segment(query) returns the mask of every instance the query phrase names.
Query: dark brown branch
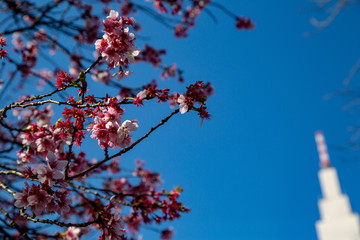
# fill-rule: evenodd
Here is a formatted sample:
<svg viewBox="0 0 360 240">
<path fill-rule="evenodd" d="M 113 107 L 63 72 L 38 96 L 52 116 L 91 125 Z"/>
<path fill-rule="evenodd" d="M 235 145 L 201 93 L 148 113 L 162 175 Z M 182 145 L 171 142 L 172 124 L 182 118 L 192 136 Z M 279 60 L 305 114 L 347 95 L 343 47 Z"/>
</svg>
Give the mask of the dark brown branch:
<svg viewBox="0 0 360 240">
<path fill-rule="evenodd" d="M 85 227 L 98 222 L 98 220 L 91 221 L 82 223 L 69 223 L 61 222 L 56 220 L 42 219 L 37 219 L 30 216 L 24 212 L 24 209 L 20 209 L 20 215 L 30 221 L 31 221 L 35 223 L 40 223 L 56 225 L 62 227 Z"/>
</svg>

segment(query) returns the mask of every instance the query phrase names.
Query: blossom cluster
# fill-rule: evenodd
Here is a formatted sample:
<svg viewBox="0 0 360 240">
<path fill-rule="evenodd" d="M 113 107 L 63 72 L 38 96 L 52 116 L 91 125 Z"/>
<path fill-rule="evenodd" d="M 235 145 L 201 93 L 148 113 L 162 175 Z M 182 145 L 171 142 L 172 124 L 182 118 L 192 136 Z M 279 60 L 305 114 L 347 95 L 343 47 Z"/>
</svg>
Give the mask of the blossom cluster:
<svg viewBox="0 0 360 240">
<path fill-rule="evenodd" d="M 205 8 L 210 2 L 210 0 L 202 0 L 198 1 L 193 1 L 193 6 L 188 6 L 185 11 L 183 15 L 181 23 L 176 26 L 175 29 L 175 36 L 179 38 L 186 37 L 188 36 L 188 30 L 193 27 L 195 26 L 195 21 L 196 19 L 199 15 Z M 181 10 L 177 10 L 177 12 L 179 11 Z"/>
<path fill-rule="evenodd" d="M 196 103 L 200 106 L 199 108 L 195 108 L 196 112 L 197 110 L 199 115 L 202 119 L 209 119 L 211 115 L 207 112 L 205 104 L 206 101 L 209 96 L 214 94 L 214 89 L 210 83 L 205 84 L 201 81 L 199 81 L 194 84 L 191 84 L 188 88 L 187 86 L 187 91 L 184 95 L 182 94 L 178 96 L 177 97 L 177 103 L 179 104 L 180 112 L 183 114 L 194 108 L 195 103 Z"/>
<path fill-rule="evenodd" d="M 153 67 L 159 67 L 162 62 L 161 55 L 165 55 L 167 50 L 163 49 L 158 50 L 151 46 L 147 44 L 146 43 L 144 50 L 142 50 L 140 55 L 139 56 L 139 60 L 151 63 Z"/>
<path fill-rule="evenodd" d="M 0 47 L 1 45 L 0 52 L 0 57 L 1 59 L 5 57 L 6 57 L 8 50 L 4 50 L 3 47 L 7 45 L 6 42 L 6 38 L 2 37 L 0 37 Z"/>
<path fill-rule="evenodd" d="M 97 140 L 99 145 L 102 149 L 109 148 L 115 148 L 119 147 L 124 148 L 130 145 L 132 140 L 131 137 L 131 132 L 137 130 L 138 126 L 137 122 L 133 119 L 132 121 L 128 120 L 121 122 L 121 116 L 123 112 L 122 108 L 106 107 L 101 107 L 94 118 L 94 122 L 87 127 L 87 130 L 92 133 L 90 137 Z"/>
<path fill-rule="evenodd" d="M 182 8 L 183 1 L 181 0 L 170 1 L 168 0 L 164 1 L 158 0 L 154 0 L 154 7 L 161 13 L 167 13 L 168 11 L 168 10 L 164 3 L 168 4 L 172 9 L 171 14 L 173 15 L 179 13 L 179 12 Z"/>
<path fill-rule="evenodd" d="M 115 214 L 113 210 L 114 209 L 117 207 L 113 200 L 115 197 L 113 196 L 105 207 L 104 210 L 99 212 L 99 216 L 101 216 L 101 220 L 102 224 L 100 226 L 103 230 L 104 234 L 106 237 L 106 239 L 122 240 L 126 240 L 125 234 L 126 230 L 124 229 L 125 225 L 124 221 L 119 212 L 115 210 Z"/>
<path fill-rule="evenodd" d="M 250 18 L 242 17 L 237 17 L 236 20 L 236 28 L 240 30 L 244 29 L 249 30 L 253 29 L 255 26 L 251 19 Z"/>
<path fill-rule="evenodd" d="M 39 216 L 46 212 L 47 213 L 52 213 L 57 212 L 60 216 L 63 213 L 69 212 L 70 208 L 69 206 L 71 203 L 67 197 L 68 193 L 66 190 L 57 190 L 55 191 L 46 185 L 38 185 L 32 184 L 31 186 L 25 181 L 25 188 L 20 193 L 16 193 L 14 197 L 16 200 L 14 205 L 18 208 L 26 208 L 30 207 L 33 213 L 37 216 Z"/>
<path fill-rule="evenodd" d="M 98 39 L 95 43 L 96 50 L 105 58 L 109 68 L 117 68 L 115 67 L 120 66 L 119 72 L 123 72 L 122 67 L 127 67 L 129 63 L 133 63 L 136 56 L 140 53 L 134 43 L 135 37 L 133 33 L 129 32 L 129 26 L 132 26 L 134 24 L 134 20 L 132 18 L 124 17 L 119 17 L 119 13 L 117 11 L 111 10 L 109 16 L 103 22 L 105 29 L 103 30 L 104 34 L 102 39 Z"/>
<path fill-rule="evenodd" d="M 61 70 L 60 70 L 57 76 L 55 86 L 59 89 L 65 88 L 65 87 L 69 86 L 74 83 L 74 77 L 73 77 L 69 74 Z"/>
<path fill-rule="evenodd" d="M 144 168 L 144 162 L 137 160 L 136 163 L 136 169 L 132 174 L 134 177 L 139 178 L 139 183 L 134 184 L 126 178 L 122 178 L 117 180 L 112 180 L 103 185 L 105 189 L 110 189 L 116 192 L 123 193 L 116 199 L 120 200 L 125 199 L 125 196 L 130 195 L 134 196 L 131 203 L 134 206 L 132 212 L 127 216 L 124 219 L 130 232 L 134 235 L 139 232 L 140 223 L 143 222 L 148 224 L 152 222 L 159 224 L 165 221 L 171 221 L 180 217 L 180 213 L 191 211 L 183 205 L 178 199 L 182 190 L 179 186 L 167 193 L 164 189 L 158 190 L 157 189 L 162 182 L 158 173 L 151 172 L 150 170 Z"/>
<path fill-rule="evenodd" d="M 49 153 L 51 154 L 63 152 L 64 146 L 66 144 L 70 145 L 71 141 L 71 135 L 67 132 L 63 132 L 60 128 L 56 128 L 52 126 L 48 127 L 39 127 L 36 123 L 32 123 L 25 129 L 23 133 L 19 135 L 19 139 L 21 139 L 21 143 L 30 147 L 26 149 L 28 150 L 23 149 L 19 151 L 18 156 L 18 163 L 36 162 L 34 155 L 35 156 L 43 157 L 43 158 L 47 157 Z"/>
<path fill-rule="evenodd" d="M 158 102 L 165 102 L 169 100 L 169 90 L 168 88 L 162 89 L 157 89 L 157 85 L 155 81 L 153 82 L 152 82 L 148 85 L 143 87 L 144 89 L 137 94 L 135 99 L 134 99 L 133 103 L 137 105 L 137 108 L 139 105 L 143 105 L 143 100 L 146 98 L 150 99 L 157 98 L 158 100 Z"/>
</svg>

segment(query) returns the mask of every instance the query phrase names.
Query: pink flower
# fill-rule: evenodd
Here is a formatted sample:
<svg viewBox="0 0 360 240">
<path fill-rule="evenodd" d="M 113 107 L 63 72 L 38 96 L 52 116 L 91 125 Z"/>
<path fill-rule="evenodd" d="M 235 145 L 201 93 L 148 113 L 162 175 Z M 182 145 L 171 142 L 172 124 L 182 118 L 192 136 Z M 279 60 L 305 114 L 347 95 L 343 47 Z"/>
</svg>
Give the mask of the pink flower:
<svg viewBox="0 0 360 240">
<path fill-rule="evenodd" d="M 184 95 L 180 95 L 178 98 L 177 102 L 181 105 L 179 106 L 181 114 L 182 114 L 186 113 L 189 109 L 187 104 L 186 103 L 186 99 Z"/>
<path fill-rule="evenodd" d="M 43 190 L 39 190 L 35 195 L 32 195 L 27 198 L 27 200 L 29 204 L 30 207 L 31 205 L 31 210 L 38 216 L 42 214 L 42 213 L 45 209 L 47 204 L 52 200 L 52 198 L 48 193 Z"/>
<path fill-rule="evenodd" d="M 36 150 L 39 152 L 44 152 L 53 151 L 55 150 L 55 146 L 52 138 L 50 135 L 46 135 L 42 133 L 40 133 L 35 141 L 36 146 Z"/>
<path fill-rule="evenodd" d="M 119 81 L 132 74 L 133 74 L 133 71 L 125 71 L 120 69 L 119 72 L 117 72 L 111 76 L 114 77 L 112 78 L 117 77 L 118 82 Z"/>
<path fill-rule="evenodd" d="M 18 164 L 28 163 L 28 162 L 32 163 L 36 163 L 37 161 L 37 160 L 34 156 L 34 151 L 30 149 L 30 150 L 27 151 L 23 149 L 17 153 L 18 158 L 17 161 Z"/>
<path fill-rule="evenodd" d="M 147 94 L 145 93 L 148 91 L 144 90 L 142 91 L 141 91 L 137 94 L 137 98 L 142 99 L 146 98 Z"/>
<path fill-rule="evenodd" d="M 121 112 L 112 107 L 108 107 L 103 109 L 104 117 L 100 118 L 105 122 L 114 121 L 120 124 L 121 122 Z"/>
<path fill-rule="evenodd" d="M 69 227 L 67 231 L 65 236 L 65 240 L 79 240 L 81 229 L 76 227 Z"/>
<path fill-rule="evenodd" d="M 39 180 L 42 184 L 46 182 L 51 188 L 53 186 L 53 182 L 52 179 L 58 180 L 64 178 L 64 173 L 62 172 L 66 166 L 68 162 L 68 161 L 64 160 L 60 160 L 56 161 L 55 159 L 55 155 L 51 152 L 49 152 L 47 158 L 50 161 L 48 165 L 43 164 L 43 163 L 39 164 L 36 170 Z"/>
<path fill-rule="evenodd" d="M 0 43 L 1 47 L 7 46 L 6 42 L 6 38 L 2 37 L 0 37 Z"/>
<path fill-rule="evenodd" d="M 128 26 L 134 24 L 134 20 L 131 18 L 123 17 L 119 17 L 119 13 L 117 11 L 111 10 L 108 16 L 103 22 L 105 29 L 103 30 L 104 34 L 102 39 L 98 39 L 95 43 L 95 47 L 98 52 L 106 59 L 109 68 L 115 68 L 120 65 L 119 73 L 118 74 L 120 79 L 130 74 L 131 72 L 122 70 L 122 66 L 127 67 L 129 63 L 133 63 L 135 61 L 134 58 L 139 55 L 139 52 L 134 44 L 135 37 L 133 33 L 129 32 Z"/>
<path fill-rule="evenodd" d="M 55 197 L 57 200 L 57 208 L 55 211 L 60 215 L 64 215 L 62 214 L 70 212 L 70 206 L 68 205 L 71 205 L 71 201 L 68 197 L 68 193 L 67 191 L 62 189 L 55 192 Z"/>
<path fill-rule="evenodd" d="M 15 203 L 14 202 L 15 207 L 20 208 L 27 208 L 29 204 L 28 202 L 28 198 L 29 196 L 30 190 L 29 186 L 27 182 L 25 182 L 25 189 L 20 193 L 16 193 L 14 196 L 15 199 L 17 199 Z"/>
<path fill-rule="evenodd" d="M 137 108 L 138 106 L 143 104 L 142 101 L 143 99 L 147 97 L 147 90 L 142 90 L 144 91 L 140 91 L 137 95 L 136 98 L 133 103 L 137 105 Z"/>
<path fill-rule="evenodd" d="M 118 131 L 120 127 L 121 126 L 117 123 L 119 122 L 108 122 L 106 125 L 106 129 L 108 130 L 108 134 L 109 146 L 115 148 L 113 147 L 117 147 Z"/>
<path fill-rule="evenodd" d="M 100 112 L 98 112 L 94 119 L 94 122 L 87 127 L 87 130 L 92 133 L 90 137 L 97 140 L 100 147 L 104 149 L 108 147 L 112 148 L 123 147 L 129 146 L 131 142 L 131 137 L 130 132 L 134 131 L 138 128 L 138 124 L 134 121 L 126 121 L 121 124 L 121 115 L 123 111 L 121 108 L 116 109 L 116 107 L 102 107 Z"/>
<path fill-rule="evenodd" d="M 124 148 L 130 145 L 132 140 L 131 139 L 130 131 L 136 131 L 138 127 L 138 124 L 134 121 L 127 120 L 122 123 L 121 128 L 119 128 L 118 135 L 119 133 L 118 141 L 118 145 L 123 148 Z"/>
</svg>

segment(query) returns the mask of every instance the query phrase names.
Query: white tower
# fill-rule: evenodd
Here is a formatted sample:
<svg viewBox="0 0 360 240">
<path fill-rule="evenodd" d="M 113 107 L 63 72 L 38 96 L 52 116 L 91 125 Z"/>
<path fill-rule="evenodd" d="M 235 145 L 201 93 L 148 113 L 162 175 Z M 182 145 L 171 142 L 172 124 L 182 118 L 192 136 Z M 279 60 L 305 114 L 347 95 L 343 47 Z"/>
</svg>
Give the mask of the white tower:
<svg viewBox="0 0 360 240">
<path fill-rule="evenodd" d="M 335 168 L 331 167 L 325 139 L 321 131 L 317 131 L 315 134 L 315 138 L 319 155 L 321 168 L 318 173 L 322 194 L 323 198 L 318 201 L 318 205 L 320 213 L 321 219 L 315 223 L 318 239 L 321 240 L 360 240 L 360 232 L 359 217 L 357 213 L 352 213 L 352 212 L 348 196 L 342 193 L 338 179 L 337 173 Z"/>
</svg>

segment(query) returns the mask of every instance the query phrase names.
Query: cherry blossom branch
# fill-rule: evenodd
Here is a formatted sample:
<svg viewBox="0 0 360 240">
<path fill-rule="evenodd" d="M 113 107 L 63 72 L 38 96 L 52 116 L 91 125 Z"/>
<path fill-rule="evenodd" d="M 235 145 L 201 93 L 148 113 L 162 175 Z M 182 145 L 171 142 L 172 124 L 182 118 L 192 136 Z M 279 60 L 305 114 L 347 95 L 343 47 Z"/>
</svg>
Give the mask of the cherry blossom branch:
<svg viewBox="0 0 360 240">
<path fill-rule="evenodd" d="M 29 107 L 38 106 L 44 105 L 50 103 L 58 105 L 65 105 L 74 107 L 79 108 L 90 108 L 110 106 L 108 105 L 110 104 L 106 103 L 99 102 L 95 104 L 88 104 L 90 103 L 83 104 L 79 102 L 74 103 L 61 101 L 57 101 L 52 99 L 48 99 L 43 101 L 37 102 L 33 102 L 26 104 L 14 103 L 16 104 L 9 105 L 7 110 L 5 111 L 15 108 L 25 108 Z M 119 102 L 119 104 L 133 104 L 133 101 L 129 99 L 126 98 Z M 10 129 L 13 130 L 18 130 L 20 129 L 12 128 Z M 3 110 L 5 109 L 1 110 L 0 109 L 0 114 Z M 1 120 L 1 115 L 0 118 Z"/>
<path fill-rule="evenodd" d="M 0 174 L 7 175 L 12 174 L 10 175 L 15 175 L 23 177 L 23 174 L 15 170 L 7 170 L 9 171 L 0 170 Z"/>
<path fill-rule="evenodd" d="M 84 176 L 88 173 L 97 168 L 106 162 L 116 157 L 120 156 L 125 153 L 129 151 L 146 138 L 153 132 L 158 128 L 163 125 L 173 116 L 178 113 L 179 113 L 179 109 L 177 109 L 174 111 L 160 122 L 159 124 L 152 128 L 151 128 L 149 132 L 148 132 L 142 137 L 128 147 L 123 149 L 119 152 L 95 164 L 86 170 L 80 173 L 70 177 L 66 180 L 70 180 Z"/>
<path fill-rule="evenodd" d="M 69 181 L 66 182 L 73 187 L 81 190 L 87 193 L 89 193 L 101 198 L 108 200 L 109 200 L 111 199 L 112 198 L 104 195 L 102 195 L 95 191 L 93 191 L 83 186 L 77 185 Z M 112 199 L 112 201 L 114 201 L 125 206 L 135 206 L 131 204 L 124 201 L 121 201 L 116 199 Z"/>
<path fill-rule="evenodd" d="M 57 89 L 49 93 L 41 95 L 30 97 L 23 100 L 22 101 L 13 103 L 0 110 L 0 120 L 7 117 L 6 112 L 11 109 L 13 108 L 20 107 L 24 107 L 23 103 L 28 102 L 46 97 L 52 96 L 52 95 L 61 91 L 63 91 L 68 88 L 72 87 L 71 85 L 60 89 Z M 91 70 L 93 68 L 99 63 L 102 58 L 103 57 L 98 57 L 98 59 L 88 68 L 84 71 L 85 74 L 89 73 Z M 42 104 L 30 103 L 27 105 L 24 106 L 33 106 L 42 105 Z M 61 104 L 60 102 L 57 102 L 53 100 L 47 100 L 47 101 L 52 103 Z M 80 82 L 80 78 L 79 76 L 75 82 L 78 83 Z M 44 104 L 48 102 L 44 102 L 43 104 Z"/>
<path fill-rule="evenodd" d="M 26 102 L 32 101 L 37 99 L 41 99 L 45 97 L 51 96 L 56 93 L 61 91 L 65 89 L 58 89 L 49 93 L 41 95 L 30 97 L 23 100 L 19 102 L 16 102 L 6 106 L 6 107 L 1 110 L 0 111 L 0 119 L 6 118 L 7 117 L 6 112 L 11 109 L 14 108 L 21 106 Z"/>
<path fill-rule="evenodd" d="M 52 220 L 46 219 L 45 220 L 41 219 L 37 219 L 32 217 L 25 213 L 23 208 L 21 208 L 20 211 L 20 215 L 28 220 L 33 222 L 36 223 L 40 223 L 56 225 L 62 227 L 85 227 L 95 223 L 98 223 L 99 220 L 97 218 L 96 220 L 82 223 L 69 223 L 61 222 L 56 220 Z"/>
<path fill-rule="evenodd" d="M 225 13 L 234 18 L 235 18 L 239 17 L 234 13 L 224 6 L 218 3 L 211 1 L 210 4 L 211 5 L 221 10 Z"/>
<path fill-rule="evenodd" d="M 7 191 L 9 193 L 14 196 L 15 194 L 15 192 L 13 191 L 3 183 L 1 181 L 0 183 L 0 187 Z"/>
<path fill-rule="evenodd" d="M 19 172 L 19 171 L 16 170 L 8 167 L 7 165 L 1 164 L 0 163 L 0 167 L 7 170 Z"/>
</svg>

